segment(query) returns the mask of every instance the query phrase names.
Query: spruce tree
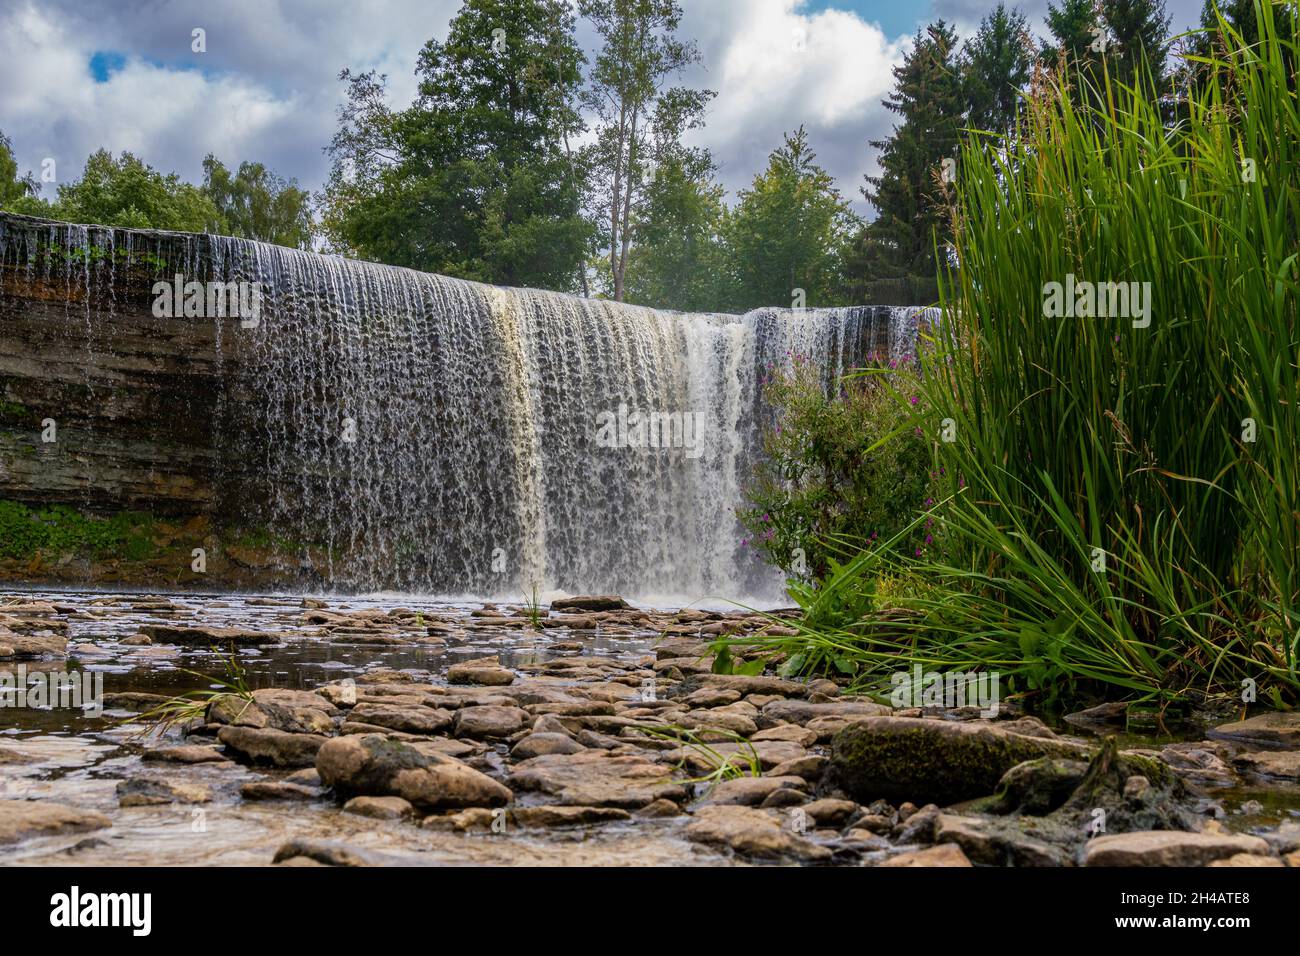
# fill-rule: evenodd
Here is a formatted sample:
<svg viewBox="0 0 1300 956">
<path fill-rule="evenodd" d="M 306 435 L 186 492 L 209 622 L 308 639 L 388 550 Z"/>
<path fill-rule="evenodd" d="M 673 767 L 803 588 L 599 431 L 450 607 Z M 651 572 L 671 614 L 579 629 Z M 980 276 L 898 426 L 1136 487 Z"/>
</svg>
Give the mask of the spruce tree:
<svg viewBox="0 0 1300 956">
<path fill-rule="evenodd" d="M 942 160 L 954 156 L 965 123 L 963 85 L 957 57 L 957 33 L 941 19 L 918 33 L 912 50 L 893 72 L 897 85 L 884 106 L 901 118 L 891 139 L 871 142 L 871 147 L 880 150 L 880 175 L 869 177 L 862 191 L 878 215 L 862 232 L 850 272 L 859 279 L 935 275 L 934 244 L 946 236 L 945 189 L 940 176 Z"/>
<path fill-rule="evenodd" d="M 1026 18 L 1016 9 L 1009 10 L 1000 2 L 991 14 L 983 19 L 976 35 L 966 43 L 963 52 L 963 75 L 969 111 L 968 122 L 972 129 L 1003 133 L 1014 127 L 1020 93 L 1028 83 L 1034 59 Z"/>
</svg>

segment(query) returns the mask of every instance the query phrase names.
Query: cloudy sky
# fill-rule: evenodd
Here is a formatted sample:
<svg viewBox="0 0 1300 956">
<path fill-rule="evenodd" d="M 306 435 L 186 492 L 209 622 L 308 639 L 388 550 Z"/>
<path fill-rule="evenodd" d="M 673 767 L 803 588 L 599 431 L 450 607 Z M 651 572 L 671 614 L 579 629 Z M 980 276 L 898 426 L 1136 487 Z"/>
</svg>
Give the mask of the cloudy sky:
<svg viewBox="0 0 1300 956">
<path fill-rule="evenodd" d="M 0 129 L 12 140 L 22 170 L 37 169 L 50 157 L 60 180 L 77 179 L 87 155 L 98 147 L 132 151 L 156 168 L 201 182 L 201 159 L 211 151 L 230 166 L 253 159 L 315 191 L 328 169 L 321 147 L 332 137 L 342 88 L 336 76 L 343 67 L 387 73 L 395 106 L 410 102 L 416 53 L 427 38 L 443 36 L 460 0 L 103 0 L 0 0 Z M 747 184 L 785 132 L 805 124 L 820 159 L 861 213 L 870 213 L 859 193 L 863 174 L 875 168 L 868 141 L 887 133 L 894 122 L 880 104 L 918 26 L 942 16 L 968 35 L 994 0 L 684 0 L 683 34 L 698 41 L 703 63 L 683 80 L 718 91 L 699 142 L 712 148 L 731 193 Z M 1197 21 L 1201 0 L 1165 0 L 1176 32 Z M 1048 0 L 1021 0 L 1017 4 L 1040 33 Z M 191 52 L 191 33 L 196 27 L 206 30 L 207 52 Z M 582 29 L 578 39 L 591 50 L 591 31 Z"/>
</svg>

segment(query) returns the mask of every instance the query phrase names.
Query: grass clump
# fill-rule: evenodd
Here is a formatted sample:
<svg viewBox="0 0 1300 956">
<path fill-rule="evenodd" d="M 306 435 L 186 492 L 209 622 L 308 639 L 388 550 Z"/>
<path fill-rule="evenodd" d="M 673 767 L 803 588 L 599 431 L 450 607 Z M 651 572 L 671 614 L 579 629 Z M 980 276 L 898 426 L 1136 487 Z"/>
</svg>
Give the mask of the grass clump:
<svg viewBox="0 0 1300 956">
<path fill-rule="evenodd" d="M 892 542 L 840 541 L 855 552 L 795 595 L 808 612 L 797 638 L 771 642 L 803 660 L 841 661 L 863 687 L 888 684 L 888 673 L 918 664 L 933 670 L 998 670 L 1012 693 L 1067 700 L 1094 694 L 1164 698 L 1256 688 L 1260 701 L 1286 707 L 1300 698 L 1297 652 L 1300 647 L 1300 268 L 1300 107 L 1295 90 L 1295 7 L 1263 5 L 1259 10 L 1260 42 L 1248 45 L 1221 24 L 1232 43 L 1198 63 L 1199 81 L 1177 97 L 1158 97 L 1149 81 L 1130 89 L 1109 81 L 1079 96 L 1077 78 L 1060 77 L 1027 98 L 1022 131 L 1013 139 L 967 142 L 962 151 L 952 210 L 956 267 L 940 275 L 944 319 L 929 341 L 916 424 L 929 437 L 940 487 L 927 513 L 940 521 L 953 546 L 918 556 L 899 546 L 914 531 L 901 530 Z M 1107 317 L 1061 314 L 1046 306 L 1052 283 L 1123 283 L 1146 303 Z M 880 593 L 882 581 L 921 582 Z"/>
</svg>

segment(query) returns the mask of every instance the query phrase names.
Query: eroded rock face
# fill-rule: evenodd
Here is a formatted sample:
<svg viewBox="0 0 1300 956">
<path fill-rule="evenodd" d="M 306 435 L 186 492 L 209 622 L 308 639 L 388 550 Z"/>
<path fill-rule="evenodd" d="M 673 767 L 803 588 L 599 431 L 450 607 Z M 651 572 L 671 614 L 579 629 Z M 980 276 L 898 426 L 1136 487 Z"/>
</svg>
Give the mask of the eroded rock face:
<svg viewBox="0 0 1300 956">
<path fill-rule="evenodd" d="M 895 801 L 932 802 L 945 805 L 992 794 L 1005 773 L 1017 764 L 1042 757 L 1073 759 L 1086 758 L 1088 748 L 1052 737 L 1030 736 L 1005 730 L 995 723 L 980 721 L 957 722 L 929 719 L 880 716 L 867 718 L 842 728 L 833 738 L 830 772 L 834 781 L 850 796 L 864 803 L 880 798 Z"/>
<path fill-rule="evenodd" d="M 454 808 L 503 806 L 511 799 L 511 790 L 486 775 L 450 757 L 420 752 L 401 742 L 374 735 L 333 738 L 321 747 L 316 757 L 316 768 L 323 783 L 345 799 L 361 796 L 393 796 L 402 798 L 415 807 L 427 811 Z"/>
</svg>

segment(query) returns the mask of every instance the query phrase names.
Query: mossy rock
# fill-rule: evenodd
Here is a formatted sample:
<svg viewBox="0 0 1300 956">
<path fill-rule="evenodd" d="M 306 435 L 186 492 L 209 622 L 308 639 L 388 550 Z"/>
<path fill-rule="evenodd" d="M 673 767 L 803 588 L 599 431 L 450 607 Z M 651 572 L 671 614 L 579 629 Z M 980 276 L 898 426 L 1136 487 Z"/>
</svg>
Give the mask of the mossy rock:
<svg viewBox="0 0 1300 956">
<path fill-rule="evenodd" d="M 1005 773 L 1019 764 L 1043 758 L 1087 760 L 1088 748 L 1055 737 L 1029 736 L 1001 728 L 996 722 L 964 721 L 892 717 L 870 717 L 841 729 L 833 738 L 830 772 L 834 783 L 855 799 L 865 803 L 882 798 L 893 802 L 933 803 L 945 806 L 995 793 Z"/>
</svg>

